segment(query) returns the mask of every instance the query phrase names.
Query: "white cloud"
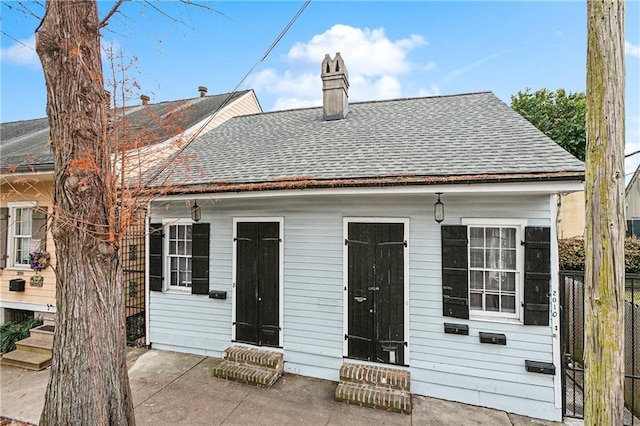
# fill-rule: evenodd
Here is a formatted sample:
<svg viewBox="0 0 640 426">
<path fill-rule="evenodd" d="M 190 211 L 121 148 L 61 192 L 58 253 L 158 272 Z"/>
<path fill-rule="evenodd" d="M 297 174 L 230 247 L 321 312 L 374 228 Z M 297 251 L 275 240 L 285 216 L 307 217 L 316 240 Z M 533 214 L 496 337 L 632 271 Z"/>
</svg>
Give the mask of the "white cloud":
<svg viewBox="0 0 640 426">
<path fill-rule="evenodd" d="M 438 86 L 434 84 L 433 83 L 430 87 L 426 88 L 421 87 L 418 92 L 418 96 L 422 97 L 431 96 L 437 96 L 441 94 L 440 90 Z"/>
<path fill-rule="evenodd" d="M 436 69 L 437 66 L 436 65 L 434 62 L 431 61 L 429 62 L 421 68 L 422 70 L 426 71 L 430 71 Z"/>
<path fill-rule="evenodd" d="M 35 49 L 35 35 L 32 35 L 31 37 L 14 42 L 14 44 L 7 48 L 0 49 L 0 61 L 6 63 L 12 63 L 17 65 L 40 66 L 40 62 Z"/>
<path fill-rule="evenodd" d="M 283 72 L 272 68 L 266 69 L 254 75 L 250 80 L 249 84 L 258 91 L 264 91 L 277 96 L 274 109 L 285 109 L 306 106 L 320 106 L 322 101 L 322 85 L 319 75 L 322 60 L 327 53 L 332 57 L 339 51 L 344 59 L 349 75 L 349 97 L 350 101 L 396 98 L 402 96 L 402 85 L 398 77 L 416 70 L 430 70 L 435 68 L 435 63 L 429 62 L 425 65 L 413 64 L 407 57 L 412 50 L 429 44 L 421 35 L 413 35 L 397 40 L 391 40 L 386 36 L 384 28 L 375 29 L 359 28 L 337 24 L 324 32 L 313 36 L 309 41 L 295 43 L 283 59 L 291 69 Z"/>
<path fill-rule="evenodd" d="M 640 45 L 635 45 L 630 42 L 626 41 L 625 42 L 625 54 L 627 55 L 636 57 L 640 57 Z"/>
</svg>

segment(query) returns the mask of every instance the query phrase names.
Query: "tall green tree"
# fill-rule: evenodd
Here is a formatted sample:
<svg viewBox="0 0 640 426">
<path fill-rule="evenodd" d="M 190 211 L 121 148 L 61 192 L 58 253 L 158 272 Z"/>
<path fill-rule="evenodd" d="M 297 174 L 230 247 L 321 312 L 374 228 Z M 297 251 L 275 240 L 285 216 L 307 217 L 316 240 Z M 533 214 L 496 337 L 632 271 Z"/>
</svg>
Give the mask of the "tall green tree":
<svg viewBox="0 0 640 426">
<path fill-rule="evenodd" d="M 586 425 L 610 426 L 623 424 L 624 390 L 624 318 L 625 265 L 624 248 L 625 225 L 624 218 L 624 123 L 625 87 L 624 32 L 625 6 L 623 0 L 588 0 L 587 5 L 587 149 L 585 187 L 586 198 L 585 281 L 585 400 L 584 413 Z"/>
<path fill-rule="evenodd" d="M 532 92 L 530 88 L 526 88 L 524 92 L 520 91 L 515 95 L 511 95 L 511 107 L 541 131 L 556 142 L 566 150 L 582 161 L 585 161 L 586 133 L 585 121 L 586 113 L 586 96 L 584 92 L 567 93 L 563 88 L 552 91 L 545 88 Z"/>
</svg>

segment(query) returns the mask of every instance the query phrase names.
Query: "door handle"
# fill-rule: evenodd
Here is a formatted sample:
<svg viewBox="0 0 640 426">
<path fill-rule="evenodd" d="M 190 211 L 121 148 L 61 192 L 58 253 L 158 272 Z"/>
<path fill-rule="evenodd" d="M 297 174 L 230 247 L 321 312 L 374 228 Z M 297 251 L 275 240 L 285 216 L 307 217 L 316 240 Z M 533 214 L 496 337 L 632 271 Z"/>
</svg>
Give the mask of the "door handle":
<svg viewBox="0 0 640 426">
<path fill-rule="evenodd" d="M 368 290 L 373 291 L 379 291 L 380 288 L 376 286 L 371 286 L 373 287 L 368 287 Z"/>
<path fill-rule="evenodd" d="M 365 298 L 367 297 L 354 297 L 354 298 L 356 301 L 361 303 L 362 302 L 368 299 Z"/>
</svg>

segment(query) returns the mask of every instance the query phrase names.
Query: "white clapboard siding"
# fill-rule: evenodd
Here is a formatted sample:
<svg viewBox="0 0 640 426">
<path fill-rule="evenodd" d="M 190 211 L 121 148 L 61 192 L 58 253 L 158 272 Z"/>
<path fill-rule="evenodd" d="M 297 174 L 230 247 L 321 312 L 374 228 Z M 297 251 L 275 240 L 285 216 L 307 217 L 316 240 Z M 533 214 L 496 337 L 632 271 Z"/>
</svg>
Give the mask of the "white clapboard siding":
<svg viewBox="0 0 640 426">
<path fill-rule="evenodd" d="M 284 236 L 283 335 L 282 348 L 287 372 L 338 381 L 340 366 L 343 362 L 344 322 L 344 250 L 343 217 L 409 218 L 408 250 L 409 320 L 410 339 L 408 349 L 413 393 L 497 408 L 531 416 L 558 419 L 561 413 L 554 405 L 553 376 L 525 372 L 524 362 L 528 359 L 552 362 L 552 327 L 525 326 L 513 323 L 461 320 L 442 316 L 441 259 L 440 227 L 433 219 L 434 196 L 385 196 L 329 197 L 307 197 L 250 200 L 220 198 L 211 203 L 198 201 L 203 206 L 202 221 L 211 223 L 210 289 L 227 291 L 228 298 L 221 301 L 188 294 L 151 293 L 150 336 L 153 346 L 175 350 L 218 355 L 231 344 L 233 218 L 271 217 L 284 219 Z M 545 195 L 488 195 L 461 194 L 442 197 L 445 207 L 445 224 L 459 224 L 462 218 L 506 218 L 527 219 L 529 226 L 551 226 L 549 197 Z M 188 217 L 188 206 L 182 203 L 152 210 L 153 219 Z M 507 338 L 507 346 L 479 343 L 479 332 L 504 333 Z M 468 324 L 469 336 L 444 334 L 444 322 Z"/>
</svg>

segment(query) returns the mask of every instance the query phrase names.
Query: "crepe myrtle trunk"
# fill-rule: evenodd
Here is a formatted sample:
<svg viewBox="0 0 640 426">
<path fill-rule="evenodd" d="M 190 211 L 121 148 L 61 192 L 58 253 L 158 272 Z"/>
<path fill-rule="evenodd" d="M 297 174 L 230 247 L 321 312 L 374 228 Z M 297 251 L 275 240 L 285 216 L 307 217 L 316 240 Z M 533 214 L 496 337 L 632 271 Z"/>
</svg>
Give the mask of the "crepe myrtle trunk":
<svg viewBox="0 0 640 426">
<path fill-rule="evenodd" d="M 624 2 L 615 0 L 589 0 L 587 7 L 588 44 L 587 51 L 586 133 L 587 144 L 585 188 L 586 192 L 586 234 L 585 361 L 585 425 L 623 425 L 624 343 L 624 283 L 625 277 L 624 240 L 625 232 L 624 209 L 624 101 L 625 76 L 624 61 Z"/>
<path fill-rule="evenodd" d="M 51 372 L 40 423 L 44 425 L 134 425 L 134 414 L 126 365 L 126 346 L 122 291 L 117 242 L 114 237 L 116 199 L 107 134 L 108 93 L 104 89 L 99 32 L 100 26 L 96 1 L 48 0 L 44 17 L 36 33 L 36 49 L 43 67 L 47 91 L 47 112 L 50 128 L 50 141 L 54 158 L 54 212 L 51 227 L 56 249 L 56 294 L 57 312 Z"/>
</svg>

